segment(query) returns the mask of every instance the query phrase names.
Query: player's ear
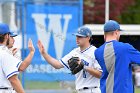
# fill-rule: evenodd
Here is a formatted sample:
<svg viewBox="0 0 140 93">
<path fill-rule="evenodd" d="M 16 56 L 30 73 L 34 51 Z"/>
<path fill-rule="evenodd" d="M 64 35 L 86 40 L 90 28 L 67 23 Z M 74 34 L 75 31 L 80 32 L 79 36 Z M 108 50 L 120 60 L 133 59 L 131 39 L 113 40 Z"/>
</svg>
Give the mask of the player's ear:
<svg viewBox="0 0 140 93">
<path fill-rule="evenodd" d="M 118 34 L 117 30 L 113 32 L 115 36 L 118 36 Z"/>
<path fill-rule="evenodd" d="M 116 35 L 119 36 L 120 35 L 120 31 L 118 30 L 116 30 Z"/>
<path fill-rule="evenodd" d="M 90 39 L 89 35 L 88 37 L 87 37 L 89 41 Z"/>
</svg>

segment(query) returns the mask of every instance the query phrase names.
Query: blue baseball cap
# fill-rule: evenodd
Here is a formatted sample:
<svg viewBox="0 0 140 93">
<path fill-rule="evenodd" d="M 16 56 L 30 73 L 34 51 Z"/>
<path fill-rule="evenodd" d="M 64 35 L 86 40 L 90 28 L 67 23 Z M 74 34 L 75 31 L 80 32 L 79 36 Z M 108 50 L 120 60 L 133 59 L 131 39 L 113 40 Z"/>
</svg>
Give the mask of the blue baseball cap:
<svg viewBox="0 0 140 93">
<path fill-rule="evenodd" d="M 90 29 L 84 26 L 83 26 L 79 28 L 76 33 L 72 34 L 74 35 L 84 37 L 91 37 L 92 35 L 92 33 Z"/>
<path fill-rule="evenodd" d="M 8 33 L 11 34 L 10 30 L 8 25 L 3 23 L 0 23 L 0 34 L 3 35 Z"/>
<path fill-rule="evenodd" d="M 104 32 L 109 32 L 116 31 L 117 30 L 122 31 L 122 29 L 120 29 L 120 27 L 119 23 L 113 20 L 110 20 L 104 24 Z"/>
</svg>

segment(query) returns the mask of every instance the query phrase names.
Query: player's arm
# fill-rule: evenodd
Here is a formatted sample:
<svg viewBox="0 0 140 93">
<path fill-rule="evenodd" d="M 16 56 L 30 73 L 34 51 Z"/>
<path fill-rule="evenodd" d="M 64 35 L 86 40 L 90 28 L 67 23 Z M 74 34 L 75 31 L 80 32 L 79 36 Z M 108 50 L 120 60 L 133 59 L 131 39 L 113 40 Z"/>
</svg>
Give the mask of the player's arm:
<svg viewBox="0 0 140 93">
<path fill-rule="evenodd" d="M 39 39 L 38 43 L 38 47 L 41 54 L 49 64 L 53 66 L 54 68 L 58 69 L 63 68 L 63 66 L 59 61 L 52 57 L 47 53 L 46 53 L 43 45 Z"/>
<path fill-rule="evenodd" d="M 35 50 L 31 39 L 29 39 L 28 43 L 28 47 L 30 51 L 30 52 L 23 62 L 21 64 L 18 70 L 20 71 L 24 71 L 30 64 L 34 55 Z"/>
<path fill-rule="evenodd" d="M 16 74 L 14 75 L 9 78 L 8 79 L 13 87 L 17 93 L 25 93 L 23 88 L 20 82 L 20 80 L 19 80 L 17 75 Z"/>
<path fill-rule="evenodd" d="M 128 53 L 128 55 L 130 59 L 131 63 L 138 64 L 140 64 L 140 52 L 131 45 L 129 44 L 127 44 L 127 47 L 129 48 L 126 48 Z"/>
<path fill-rule="evenodd" d="M 97 60 L 95 59 L 92 64 L 93 67 L 84 66 L 84 69 L 89 73 L 95 77 L 98 78 L 100 78 L 102 74 L 102 71 L 100 66 Z"/>
<path fill-rule="evenodd" d="M 97 78 L 100 78 L 102 74 L 102 72 L 96 69 L 89 67 L 85 67 L 85 70 L 92 75 Z"/>
</svg>

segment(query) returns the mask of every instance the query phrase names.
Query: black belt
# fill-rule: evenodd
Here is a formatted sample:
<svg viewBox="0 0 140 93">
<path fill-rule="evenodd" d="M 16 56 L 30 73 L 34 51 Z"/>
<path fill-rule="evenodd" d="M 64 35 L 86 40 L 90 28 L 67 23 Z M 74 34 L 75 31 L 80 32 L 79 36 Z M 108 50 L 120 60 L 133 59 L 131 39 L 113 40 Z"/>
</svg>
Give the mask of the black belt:
<svg viewBox="0 0 140 93">
<path fill-rule="evenodd" d="M 94 87 L 84 87 L 83 90 L 87 89 L 96 88 L 98 87 L 96 86 Z"/>
<path fill-rule="evenodd" d="M 10 88 L 6 87 L 3 87 L 5 88 L 0 88 L 1 89 L 5 89 L 6 90 Z"/>
<path fill-rule="evenodd" d="M 10 89 L 15 90 L 13 88 L 3 87 L 4 88 L 0 88 L 1 91 L 1 89 L 6 90 Z"/>
<path fill-rule="evenodd" d="M 88 89 L 97 88 L 99 87 L 96 86 L 94 87 L 84 87 L 81 89 L 79 89 L 79 91 Z"/>
</svg>

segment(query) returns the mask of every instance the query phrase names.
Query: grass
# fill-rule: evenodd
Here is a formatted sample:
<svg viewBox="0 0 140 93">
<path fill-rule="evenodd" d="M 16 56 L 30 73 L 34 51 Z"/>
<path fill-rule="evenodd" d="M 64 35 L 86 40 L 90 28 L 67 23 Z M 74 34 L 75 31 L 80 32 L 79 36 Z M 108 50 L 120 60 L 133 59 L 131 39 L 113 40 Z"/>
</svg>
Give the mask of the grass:
<svg viewBox="0 0 140 93">
<path fill-rule="evenodd" d="M 135 93 L 140 93 L 140 88 L 135 88 Z"/>
<path fill-rule="evenodd" d="M 25 89 L 61 89 L 60 86 L 59 82 L 47 82 L 33 81 L 29 81 L 25 83 Z"/>
<path fill-rule="evenodd" d="M 33 81 L 29 81 L 25 83 L 25 89 L 36 89 L 34 90 L 39 89 L 55 89 L 53 90 L 61 89 L 60 84 L 59 83 L 61 82 L 47 82 Z M 135 88 L 135 93 L 140 93 L 140 88 Z"/>
</svg>

